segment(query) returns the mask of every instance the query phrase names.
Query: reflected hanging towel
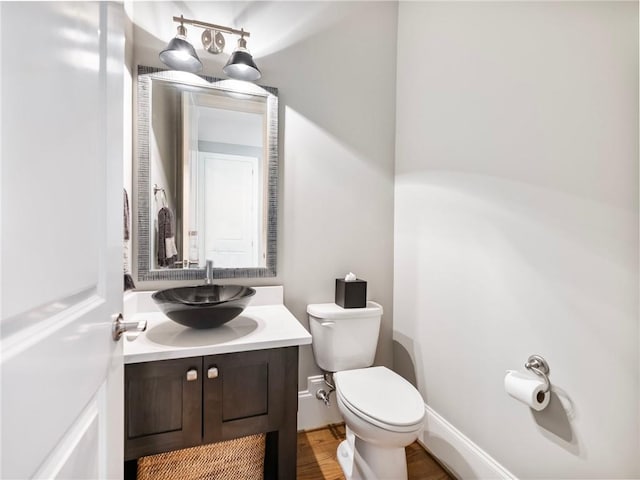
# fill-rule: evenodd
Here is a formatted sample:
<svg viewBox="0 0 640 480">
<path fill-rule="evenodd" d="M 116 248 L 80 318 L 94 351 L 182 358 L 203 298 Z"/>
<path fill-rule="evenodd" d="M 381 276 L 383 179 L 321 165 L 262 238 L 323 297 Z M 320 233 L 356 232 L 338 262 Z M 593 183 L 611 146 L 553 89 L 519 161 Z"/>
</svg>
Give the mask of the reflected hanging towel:
<svg viewBox="0 0 640 480">
<path fill-rule="evenodd" d="M 124 207 L 123 211 L 124 231 L 124 240 L 127 241 L 130 239 L 130 232 L 129 228 L 130 222 L 130 211 L 128 195 L 126 189 L 124 189 L 123 207 Z"/>
<path fill-rule="evenodd" d="M 129 258 L 130 220 L 130 212 L 128 196 L 126 189 L 124 189 L 124 197 L 123 201 L 124 207 L 123 213 L 124 223 L 123 255 L 124 290 L 125 291 L 135 289 L 135 284 L 130 273 L 129 263 Z"/>
<path fill-rule="evenodd" d="M 177 250 L 175 246 L 175 240 L 173 230 L 173 215 L 170 209 L 166 207 L 162 207 L 158 213 L 158 219 L 157 223 L 158 227 L 157 250 L 158 265 L 162 267 L 171 266 L 177 261 Z"/>
</svg>

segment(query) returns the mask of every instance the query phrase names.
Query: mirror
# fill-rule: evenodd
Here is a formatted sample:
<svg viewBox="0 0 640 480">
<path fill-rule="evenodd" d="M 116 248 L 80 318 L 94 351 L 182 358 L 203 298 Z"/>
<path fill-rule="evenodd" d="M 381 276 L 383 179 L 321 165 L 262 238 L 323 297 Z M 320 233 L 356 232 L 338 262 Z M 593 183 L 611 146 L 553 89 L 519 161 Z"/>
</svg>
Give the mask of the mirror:
<svg viewBox="0 0 640 480">
<path fill-rule="evenodd" d="M 137 221 L 137 280 L 178 280 L 203 279 L 205 260 L 213 260 L 215 278 L 276 276 L 276 235 L 278 155 L 278 106 L 277 89 L 234 80 L 228 80 L 139 66 L 137 92 L 137 167 L 136 171 Z"/>
</svg>

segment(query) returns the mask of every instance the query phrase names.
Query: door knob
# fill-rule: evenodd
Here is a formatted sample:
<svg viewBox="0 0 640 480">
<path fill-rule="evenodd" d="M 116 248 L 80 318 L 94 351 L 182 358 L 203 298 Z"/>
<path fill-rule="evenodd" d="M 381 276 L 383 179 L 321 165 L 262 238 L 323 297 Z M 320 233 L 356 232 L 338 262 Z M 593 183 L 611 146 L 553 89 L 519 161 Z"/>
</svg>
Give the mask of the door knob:
<svg viewBox="0 0 640 480">
<path fill-rule="evenodd" d="M 207 372 L 207 377 L 210 379 L 214 379 L 218 377 L 219 375 L 218 368 L 214 367 L 210 367 Z"/>
<path fill-rule="evenodd" d="M 134 322 L 125 322 L 121 313 L 112 316 L 113 321 L 112 326 L 112 337 L 114 341 L 118 341 L 124 332 L 130 333 L 134 333 L 138 334 L 147 330 L 147 321 L 143 320 Z"/>
</svg>

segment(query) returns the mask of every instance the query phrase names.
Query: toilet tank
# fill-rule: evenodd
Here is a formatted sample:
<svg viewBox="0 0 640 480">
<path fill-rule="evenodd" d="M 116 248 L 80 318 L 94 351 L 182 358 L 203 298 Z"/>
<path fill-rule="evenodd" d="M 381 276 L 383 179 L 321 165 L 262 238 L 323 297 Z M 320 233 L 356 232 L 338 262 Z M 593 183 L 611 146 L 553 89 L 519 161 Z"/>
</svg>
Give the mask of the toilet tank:
<svg viewBox="0 0 640 480">
<path fill-rule="evenodd" d="M 308 305 L 307 310 L 312 338 L 312 346 L 316 362 L 324 371 L 333 372 L 368 367 L 373 364 L 377 345 L 383 308 L 379 304 L 369 301 L 365 308 L 353 308 L 345 309 L 334 303 L 316 304 Z"/>
</svg>

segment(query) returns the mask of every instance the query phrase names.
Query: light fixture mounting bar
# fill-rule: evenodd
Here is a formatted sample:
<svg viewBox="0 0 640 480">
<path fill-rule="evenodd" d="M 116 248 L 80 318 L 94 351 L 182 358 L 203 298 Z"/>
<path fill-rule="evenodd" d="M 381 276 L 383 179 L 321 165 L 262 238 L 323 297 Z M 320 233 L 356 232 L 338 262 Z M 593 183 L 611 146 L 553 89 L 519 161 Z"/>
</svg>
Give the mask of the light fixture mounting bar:
<svg viewBox="0 0 640 480">
<path fill-rule="evenodd" d="M 233 34 L 246 37 L 250 37 L 250 32 L 242 30 L 243 29 L 239 30 L 224 26 L 204 22 L 197 20 L 174 16 L 173 19 L 174 22 L 188 24 L 198 27 L 207 29 L 211 29 L 225 33 Z"/>
</svg>

